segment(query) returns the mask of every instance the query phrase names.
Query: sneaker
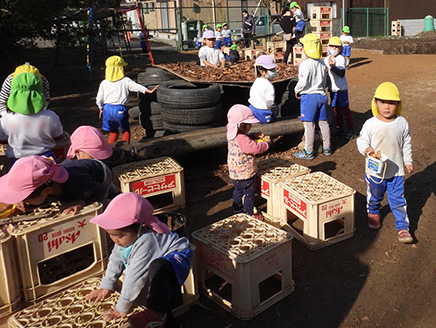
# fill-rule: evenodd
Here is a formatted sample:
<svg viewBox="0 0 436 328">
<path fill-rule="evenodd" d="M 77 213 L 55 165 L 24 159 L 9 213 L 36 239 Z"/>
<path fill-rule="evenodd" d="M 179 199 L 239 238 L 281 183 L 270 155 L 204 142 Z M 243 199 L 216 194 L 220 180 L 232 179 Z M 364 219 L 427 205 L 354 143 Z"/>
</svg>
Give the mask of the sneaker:
<svg viewBox="0 0 436 328">
<path fill-rule="evenodd" d="M 326 156 L 331 156 L 332 154 L 331 149 L 329 148 L 324 148 L 323 150 L 323 154 Z"/>
<path fill-rule="evenodd" d="M 379 229 L 381 225 L 380 222 L 380 215 L 378 214 L 373 214 L 369 213 L 368 216 L 368 227 L 371 229 L 375 230 Z"/>
<path fill-rule="evenodd" d="M 128 320 L 131 325 L 135 328 L 164 328 L 166 321 L 166 314 L 162 315 L 155 311 L 151 309 L 145 309 L 145 310 L 135 314 L 131 315 Z"/>
<path fill-rule="evenodd" d="M 408 229 L 402 229 L 397 232 L 398 234 L 398 240 L 401 242 L 406 244 L 411 243 L 413 242 L 413 238 L 409 232 Z"/>
<path fill-rule="evenodd" d="M 314 152 L 312 152 L 308 153 L 307 151 L 303 149 L 303 150 L 298 152 L 294 154 L 295 157 L 299 159 L 304 159 L 311 160 L 315 158 Z"/>
</svg>

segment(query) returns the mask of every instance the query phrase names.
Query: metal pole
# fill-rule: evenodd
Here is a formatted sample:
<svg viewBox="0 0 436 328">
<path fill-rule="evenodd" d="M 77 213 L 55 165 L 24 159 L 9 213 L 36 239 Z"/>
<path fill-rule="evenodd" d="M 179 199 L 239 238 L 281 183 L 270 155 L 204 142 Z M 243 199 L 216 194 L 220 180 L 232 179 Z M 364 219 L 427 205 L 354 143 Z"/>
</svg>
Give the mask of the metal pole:
<svg viewBox="0 0 436 328">
<path fill-rule="evenodd" d="M 88 42 L 87 47 L 87 58 L 88 78 L 88 82 L 92 81 L 92 61 L 93 41 L 92 29 L 93 25 L 93 9 L 91 8 L 88 10 L 89 22 Z"/>
<path fill-rule="evenodd" d="M 214 28 L 216 31 L 216 19 L 215 4 L 215 0 L 212 0 L 212 4 L 213 18 L 213 22 Z"/>
<path fill-rule="evenodd" d="M 345 0 L 342 0 L 342 27 L 345 26 L 346 21 L 345 20 Z"/>
</svg>

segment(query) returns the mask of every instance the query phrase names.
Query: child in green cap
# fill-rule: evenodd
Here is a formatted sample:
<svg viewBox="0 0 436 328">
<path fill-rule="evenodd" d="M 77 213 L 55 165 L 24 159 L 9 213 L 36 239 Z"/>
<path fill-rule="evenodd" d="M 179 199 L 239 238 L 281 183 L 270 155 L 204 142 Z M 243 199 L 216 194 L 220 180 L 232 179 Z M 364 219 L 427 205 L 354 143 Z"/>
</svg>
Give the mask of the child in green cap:
<svg viewBox="0 0 436 328">
<path fill-rule="evenodd" d="M 222 42 L 224 46 L 226 46 L 230 47 L 231 45 L 231 35 L 232 37 L 231 31 L 229 28 L 227 23 L 226 22 L 222 24 L 222 32 L 221 30 L 222 38 Z"/>
<path fill-rule="evenodd" d="M 350 29 L 349 26 L 344 26 L 342 29 L 342 34 L 340 37 L 343 47 L 342 56 L 346 57 L 345 58 L 346 64 L 346 68 L 349 69 L 350 60 L 351 52 L 351 44 L 353 43 L 353 39 L 350 33 Z"/>
</svg>

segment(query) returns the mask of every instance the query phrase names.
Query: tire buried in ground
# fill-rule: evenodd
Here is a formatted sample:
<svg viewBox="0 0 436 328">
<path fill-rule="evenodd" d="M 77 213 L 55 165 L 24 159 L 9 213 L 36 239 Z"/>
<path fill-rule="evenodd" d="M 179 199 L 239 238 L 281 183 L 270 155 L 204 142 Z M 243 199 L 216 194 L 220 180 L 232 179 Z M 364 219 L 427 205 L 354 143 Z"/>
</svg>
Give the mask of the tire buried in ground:
<svg viewBox="0 0 436 328">
<path fill-rule="evenodd" d="M 171 132 L 184 132 L 195 131 L 201 129 L 214 128 L 222 125 L 220 121 L 215 122 L 211 123 L 208 125 L 184 125 L 171 123 L 164 121 L 163 122 L 164 129 Z"/>
<path fill-rule="evenodd" d="M 163 107 L 161 113 L 162 119 L 167 122 L 176 124 L 185 125 L 201 125 L 206 124 L 217 121 L 221 118 L 223 113 L 222 109 L 222 105 L 220 103 L 214 106 L 205 108 L 186 109 L 182 109 L 172 108 Z"/>
</svg>

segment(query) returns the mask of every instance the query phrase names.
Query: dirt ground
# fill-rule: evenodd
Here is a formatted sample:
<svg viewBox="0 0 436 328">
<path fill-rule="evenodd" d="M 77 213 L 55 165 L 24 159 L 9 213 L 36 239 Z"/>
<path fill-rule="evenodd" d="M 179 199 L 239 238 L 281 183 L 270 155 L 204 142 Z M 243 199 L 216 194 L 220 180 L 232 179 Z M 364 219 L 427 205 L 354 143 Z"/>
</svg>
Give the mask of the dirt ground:
<svg viewBox="0 0 436 328">
<path fill-rule="evenodd" d="M 436 106 L 434 102 L 436 54 L 393 55 L 354 49 L 352 53 L 351 68 L 347 72 L 350 100 L 357 131 L 371 114 L 370 103 L 376 87 L 382 82 L 390 81 L 398 85 L 403 103 L 403 114 L 410 124 L 413 142 L 414 173 L 406 176 L 406 195 L 412 231 L 416 240 L 413 245 L 404 245 L 398 242 L 395 231 L 394 218 L 385 200 L 382 210 L 382 227 L 378 232 L 367 229 L 365 202 L 364 159 L 358 152 L 355 141 L 333 139 L 333 153 L 331 157 L 319 156 L 312 161 L 297 160 L 292 155 L 302 136 L 291 136 L 279 139 L 267 155 L 258 158 L 277 157 L 309 167 L 314 171 L 322 171 L 355 189 L 355 216 L 356 232 L 354 237 L 319 250 L 309 250 L 297 240 L 293 240 L 292 259 L 295 291 L 251 320 L 241 321 L 204 296 L 200 297 L 200 303 L 178 318 L 183 328 L 225 328 L 248 327 L 293 328 L 403 327 L 430 328 L 436 325 L 436 259 L 434 255 L 436 223 L 436 154 L 431 141 L 436 120 Z M 187 154 L 176 158 L 184 168 L 186 191 L 186 207 L 180 211 L 188 218 L 187 230 L 192 231 L 231 215 L 232 188 L 226 175 L 226 148 Z M 88 124 L 100 127 L 95 100 L 98 84 L 103 76 L 103 69 L 95 70 L 93 83 L 86 82 L 86 66 L 74 54 L 64 53 L 61 64 L 55 67 L 50 64 L 52 57 L 37 63 L 52 85 L 52 109 L 59 114 L 66 131 L 71 132 L 79 125 Z M 163 47 L 153 52 L 156 62 L 195 60 L 195 52 L 174 53 Z M 383 50 L 387 42 L 379 40 L 366 44 L 358 42 L 355 47 Z M 133 122 L 134 140 L 140 139 L 144 133 L 137 123 Z M 132 107 L 139 100 L 132 96 Z M 265 207 L 260 200 L 258 206 Z"/>
</svg>

